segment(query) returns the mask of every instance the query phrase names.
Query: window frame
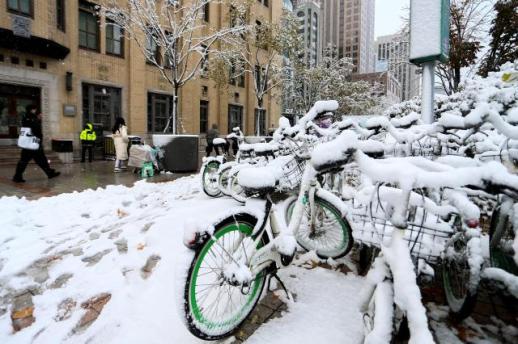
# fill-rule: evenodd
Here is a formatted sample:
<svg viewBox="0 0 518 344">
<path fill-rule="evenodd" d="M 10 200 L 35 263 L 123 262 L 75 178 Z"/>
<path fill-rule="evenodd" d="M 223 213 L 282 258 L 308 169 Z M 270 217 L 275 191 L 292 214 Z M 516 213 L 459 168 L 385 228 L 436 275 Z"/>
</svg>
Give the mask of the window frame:
<svg viewBox="0 0 518 344">
<path fill-rule="evenodd" d="M 236 127 L 240 127 L 243 131 L 243 123 L 244 125 L 243 116 L 244 110 L 243 106 L 234 104 L 228 104 L 228 133 L 232 132 L 232 128 Z M 239 123 L 231 121 L 231 110 L 237 110 L 237 113 L 236 113 L 239 117 Z"/>
<path fill-rule="evenodd" d="M 106 55 L 115 56 L 115 57 L 124 58 L 125 56 L 125 40 L 124 33 L 125 35 L 124 28 L 123 28 L 115 22 L 113 20 L 106 18 L 106 23 L 105 28 L 106 26 L 105 35 L 105 51 Z M 108 51 L 108 46 L 109 48 L 108 41 L 110 40 L 114 42 L 118 41 L 114 39 L 113 34 L 113 30 L 112 32 L 112 36 L 110 39 L 108 36 L 108 29 L 109 25 L 112 29 L 116 26 L 121 30 L 121 34 L 120 39 L 118 42 L 120 43 L 120 54 L 113 52 Z"/>
<path fill-rule="evenodd" d="M 199 132 L 200 134 L 204 134 L 208 132 L 208 128 L 209 110 L 209 101 L 205 100 L 200 100 L 200 104 L 199 125 Z M 205 116 L 202 120 L 202 109 L 206 110 L 205 111 Z"/>
<path fill-rule="evenodd" d="M 22 0 L 15 0 L 17 5 L 17 8 L 12 8 L 10 5 L 10 1 L 6 0 L 6 7 L 8 12 L 18 15 L 27 17 L 34 18 L 34 0 L 26 0 L 29 1 L 29 13 L 23 12 L 20 9 L 20 1 Z"/>
<path fill-rule="evenodd" d="M 203 14 L 203 21 L 208 22 L 206 23 L 210 22 L 210 2 L 208 2 L 204 4 L 202 8 Z"/>
<path fill-rule="evenodd" d="M 60 31 L 65 32 L 66 32 L 66 1 L 64 0 L 56 0 L 56 26 Z"/>
<path fill-rule="evenodd" d="M 78 15 L 78 35 L 79 33 L 78 44 L 79 48 L 82 49 L 96 52 L 100 53 L 101 47 L 101 42 L 100 18 L 95 12 L 93 8 L 94 4 L 88 2 L 83 0 L 80 0 L 79 4 Z M 96 29 L 97 27 L 96 40 L 97 48 L 95 49 L 88 46 L 88 35 L 92 35 L 92 33 L 88 32 L 88 24 L 85 30 L 81 30 L 81 24 L 80 26 L 81 17 L 81 13 L 92 16 L 92 17 L 96 18 Z M 81 32 L 85 32 L 87 36 L 86 46 L 81 45 L 81 40 L 80 36 Z M 86 9 L 86 6 L 91 7 Z"/>
<path fill-rule="evenodd" d="M 147 94 L 147 129 L 148 133 L 162 133 L 165 128 L 157 129 L 156 116 L 156 106 L 158 103 L 165 104 L 165 111 L 166 113 L 164 126 L 166 124 L 169 114 L 172 109 L 173 103 L 173 96 L 171 95 L 156 92 L 148 91 Z M 170 127 L 172 128 L 172 123 L 170 123 Z M 165 98 L 163 99 L 157 99 L 159 98 Z"/>
</svg>

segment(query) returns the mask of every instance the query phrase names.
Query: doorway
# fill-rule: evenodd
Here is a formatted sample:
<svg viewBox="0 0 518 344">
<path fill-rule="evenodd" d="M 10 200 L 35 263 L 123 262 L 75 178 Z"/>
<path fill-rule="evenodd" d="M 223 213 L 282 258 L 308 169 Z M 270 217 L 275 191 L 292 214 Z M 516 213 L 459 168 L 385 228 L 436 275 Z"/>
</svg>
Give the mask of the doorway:
<svg viewBox="0 0 518 344">
<path fill-rule="evenodd" d="M 22 117 L 25 113 L 26 106 L 33 104 L 37 106 L 40 110 L 41 98 L 41 89 L 37 87 L 31 87 L 0 83 L 0 139 L 14 139 L 18 137 Z"/>
</svg>

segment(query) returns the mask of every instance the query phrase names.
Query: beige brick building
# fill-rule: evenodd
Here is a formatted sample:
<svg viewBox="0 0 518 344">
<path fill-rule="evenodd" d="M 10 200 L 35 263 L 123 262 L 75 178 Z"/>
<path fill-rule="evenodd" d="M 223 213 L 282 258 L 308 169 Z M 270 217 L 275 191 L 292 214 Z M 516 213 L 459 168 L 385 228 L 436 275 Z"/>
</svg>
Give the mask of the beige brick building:
<svg viewBox="0 0 518 344">
<path fill-rule="evenodd" d="M 93 7 L 100 1 L 66 0 L 0 0 L 0 144 L 14 144 L 17 136 L 19 121 L 27 104 L 34 103 L 42 108 L 45 143 L 47 148 L 51 138 L 73 139 L 76 150 L 79 143 L 79 134 L 85 120 L 101 125 L 108 132 L 116 116 L 125 117 L 131 134 L 149 138 L 153 132 L 159 132 L 172 103 L 171 86 L 163 80 L 156 68 L 148 63 L 135 41 L 120 37 L 117 26 L 106 25 L 106 18 L 97 16 Z M 257 123 L 254 119 L 256 104 L 251 77 L 247 75 L 242 86 L 230 86 L 226 89 L 218 89 L 211 80 L 201 77 L 191 80 L 179 92 L 179 111 L 182 117 L 181 132 L 189 134 L 201 134 L 214 123 L 218 124 L 221 134 L 226 133 L 229 126 L 240 125 L 248 135 L 254 133 Z M 253 3 L 249 20 L 253 23 L 260 17 L 264 21 L 278 21 L 282 13 L 282 2 L 264 0 Z M 217 28 L 228 24 L 228 6 L 218 3 L 210 3 L 206 23 Z M 280 106 L 268 96 L 263 106 L 266 110 L 265 129 L 278 122 Z"/>
</svg>

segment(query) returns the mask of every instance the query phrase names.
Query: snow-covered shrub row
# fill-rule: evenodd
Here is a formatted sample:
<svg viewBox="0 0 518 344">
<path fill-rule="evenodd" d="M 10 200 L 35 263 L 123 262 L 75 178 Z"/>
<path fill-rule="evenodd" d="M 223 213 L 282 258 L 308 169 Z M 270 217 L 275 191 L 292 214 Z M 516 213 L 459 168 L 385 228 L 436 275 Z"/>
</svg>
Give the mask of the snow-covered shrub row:
<svg viewBox="0 0 518 344">
<path fill-rule="evenodd" d="M 500 114 L 509 116 L 508 121 L 513 123 L 518 122 L 518 88 L 516 83 L 502 81 L 503 73 L 516 72 L 512 63 L 503 64 L 500 71 L 491 73 L 486 77 L 482 77 L 477 75 L 464 81 L 461 86 L 461 91 L 448 96 L 440 95 L 435 95 L 435 111 L 436 117 L 440 117 L 445 112 L 462 116 L 468 115 L 475 107 L 481 103 L 487 103 L 500 104 L 501 108 Z M 420 113 L 421 109 L 420 99 L 414 97 L 414 99 L 395 104 L 389 107 L 383 114 L 390 118 L 397 118 L 405 116 L 413 112 Z"/>
</svg>

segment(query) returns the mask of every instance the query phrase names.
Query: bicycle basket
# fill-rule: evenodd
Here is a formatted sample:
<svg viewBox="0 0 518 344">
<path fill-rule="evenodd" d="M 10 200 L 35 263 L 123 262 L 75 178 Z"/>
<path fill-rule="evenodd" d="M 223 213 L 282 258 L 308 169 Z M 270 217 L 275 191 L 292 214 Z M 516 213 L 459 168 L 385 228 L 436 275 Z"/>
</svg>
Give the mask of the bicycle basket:
<svg viewBox="0 0 518 344">
<path fill-rule="evenodd" d="M 453 235 L 454 230 L 450 224 L 444 221 L 438 216 L 429 212 L 419 207 L 414 209 L 409 215 L 407 228 L 405 228 L 403 238 L 408 243 L 410 250 L 412 256 L 426 261 L 433 264 L 437 262 L 440 257 L 446 242 Z M 349 217 L 353 230 L 353 234 L 356 241 L 363 244 L 379 247 L 383 244 L 388 245 L 391 237 L 394 230 L 398 230 L 390 222 L 379 204 L 369 206 L 354 204 L 356 202 L 349 202 L 352 207 L 352 212 Z"/>
<path fill-rule="evenodd" d="M 279 180 L 278 188 L 280 191 L 291 190 L 296 189 L 300 184 L 305 166 L 306 160 L 293 156 L 285 162 L 281 168 L 282 170 L 282 175 Z"/>
</svg>

